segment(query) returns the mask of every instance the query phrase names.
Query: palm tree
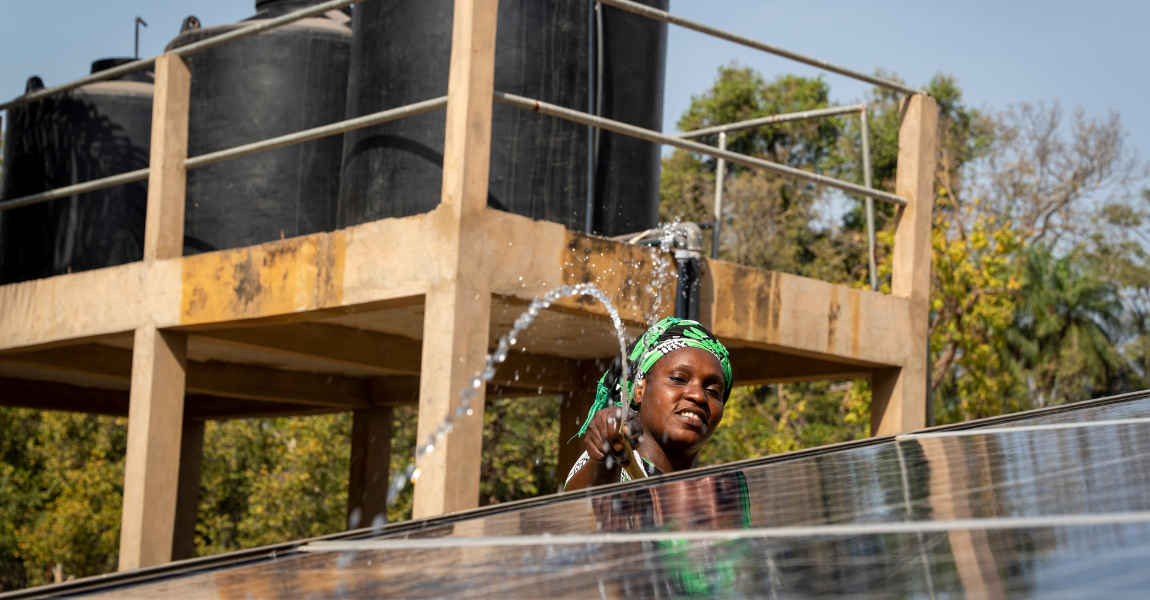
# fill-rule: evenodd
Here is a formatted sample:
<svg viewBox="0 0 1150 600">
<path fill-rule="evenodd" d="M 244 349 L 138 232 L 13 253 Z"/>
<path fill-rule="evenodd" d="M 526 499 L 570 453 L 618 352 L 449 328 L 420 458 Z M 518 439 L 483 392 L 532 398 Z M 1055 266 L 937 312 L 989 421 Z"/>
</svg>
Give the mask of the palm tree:
<svg viewBox="0 0 1150 600">
<path fill-rule="evenodd" d="M 1056 404 L 1078 394 L 1072 392 L 1076 389 L 1087 396 L 1110 389 L 1122 364 L 1108 331 L 1117 329 L 1122 313 L 1122 306 L 1115 286 L 1102 279 L 1098 270 L 1088 261 L 1079 261 L 1074 253 L 1060 258 L 1041 245 L 1025 251 L 1021 285 L 1022 304 L 1011 330 L 1007 332 L 1008 343 L 1019 366 L 1027 371 L 1033 390 L 1038 393 L 1038 405 Z"/>
</svg>

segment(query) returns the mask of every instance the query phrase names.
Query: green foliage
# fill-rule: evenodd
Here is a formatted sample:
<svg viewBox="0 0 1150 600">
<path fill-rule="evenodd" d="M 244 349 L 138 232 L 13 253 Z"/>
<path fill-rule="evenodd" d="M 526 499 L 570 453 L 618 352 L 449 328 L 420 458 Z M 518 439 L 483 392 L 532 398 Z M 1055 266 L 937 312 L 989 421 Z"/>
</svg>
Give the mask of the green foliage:
<svg viewBox="0 0 1150 600">
<path fill-rule="evenodd" d="M 558 488 L 557 476 L 560 402 L 558 397 L 542 398 L 504 398 L 488 401 L 484 413 L 484 428 L 480 491 L 480 505 L 517 500 L 555 492 Z"/>
<path fill-rule="evenodd" d="M 61 562 L 66 576 L 81 577 L 116 571 L 127 419 L 0 407 L 0 559 L 0 591 L 51 583 L 53 566 Z M 337 532 L 345 529 L 350 451 L 351 414 L 207 422 L 195 540 L 197 555 L 208 555 Z M 485 416 L 482 492 L 483 504 L 533 497 L 557 490 L 558 399 L 500 399 L 489 402 Z M 412 460 L 417 426 L 416 406 L 395 408 L 390 472 L 402 472 Z M 407 485 L 387 512 L 389 523 L 410 519 L 413 486 Z"/>
<path fill-rule="evenodd" d="M 1063 126 L 1061 107 L 1022 104 L 997 113 L 967 107 L 956 79 L 939 73 L 925 87 L 939 106 L 930 330 L 931 383 L 939 422 L 950 422 L 1098 396 L 1150 383 L 1150 234 L 1150 190 L 1135 204 L 1121 190 L 1146 176 L 1148 168 L 1123 146 L 1124 133 L 1117 115 L 1091 120 L 1078 110 L 1069 128 Z M 725 180 L 722 259 L 750 266 L 798 274 L 857 287 L 867 285 L 863 202 L 853 203 L 839 225 L 820 229 L 818 206 L 830 196 L 824 189 L 735 167 Z M 751 69 L 720 67 L 713 88 L 695 97 L 678 124 L 684 130 L 830 105 L 828 87 L 822 80 L 782 76 L 770 82 Z M 853 116 L 761 128 L 732 135 L 727 146 L 733 150 L 862 183 L 860 121 Z M 806 386 L 801 400 L 777 405 L 778 392 L 748 391 L 731 400 L 733 413 L 753 415 L 717 433 L 715 451 L 725 457 L 776 451 L 806 443 L 789 425 L 821 401 L 826 390 Z M 661 217 L 708 221 L 715 183 L 712 159 L 677 151 L 663 160 Z M 877 88 L 867 96 L 874 186 L 894 192 L 902 96 Z M 888 294 L 895 214 L 892 207 L 876 203 L 878 274 L 882 290 Z"/>
<path fill-rule="evenodd" d="M 869 407 L 871 390 L 869 380 L 857 380 L 841 385 L 819 382 L 735 388 L 725 406 L 723 419 L 712 438 L 703 449 L 698 460 L 700 465 L 717 464 L 863 438 L 869 434 Z"/>
<path fill-rule="evenodd" d="M 207 422 L 200 500 L 197 517 L 197 554 L 206 555 L 342 531 L 345 527 L 350 449 L 351 415 L 345 413 L 313 417 Z"/>
<path fill-rule="evenodd" d="M 1 583 L 6 589 L 52 582 L 52 568 L 57 563 L 65 564 L 65 575 L 80 577 L 114 571 L 117 558 L 124 457 L 126 448 L 126 420 L 73 413 L 43 413 L 22 409 L 0 408 L 0 429 L 4 459 L 0 466 L 0 496 L 6 517 L 0 528 L 0 559 L 3 563 Z"/>
</svg>

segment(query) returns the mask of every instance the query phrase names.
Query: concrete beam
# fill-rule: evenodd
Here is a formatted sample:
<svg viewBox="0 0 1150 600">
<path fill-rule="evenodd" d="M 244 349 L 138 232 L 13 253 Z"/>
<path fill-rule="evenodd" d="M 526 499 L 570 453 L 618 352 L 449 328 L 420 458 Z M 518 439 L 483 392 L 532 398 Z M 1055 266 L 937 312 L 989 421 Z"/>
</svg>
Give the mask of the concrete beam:
<svg viewBox="0 0 1150 600">
<path fill-rule="evenodd" d="M 716 260 L 707 260 L 700 288 L 700 320 L 719 337 L 733 346 L 751 346 L 780 353 L 793 354 L 835 362 L 854 363 L 863 366 L 901 365 L 908 352 L 905 338 L 909 331 L 909 302 L 905 299 L 793 275 L 755 269 Z"/>
<path fill-rule="evenodd" d="M 9 378 L 0 378 L 0 387 L 4 392 L 3 405 L 36 410 L 49 410 L 118 416 L 127 417 L 129 412 L 129 392 L 125 390 L 106 389 L 76 386 L 57 382 Z M 239 418 L 268 418 L 280 416 L 295 416 L 340 412 L 340 409 L 323 406 L 308 406 L 278 402 L 254 401 L 198 394 L 185 396 L 184 407 L 185 424 L 189 420 L 219 420 Z"/>
<path fill-rule="evenodd" d="M 329 407 L 344 410 L 351 410 L 368 407 L 365 383 L 359 379 L 330 374 L 278 370 L 255 366 L 216 362 L 190 362 L 186 363 L 186 389 L 189 394 Z M 131 377 L 134 352 L 95 344 L 58 348 L 29 353 L 0 355 L 0 364 L 29 365 L 113 381 L 128 381 Z"/>
<path fill-rule="evenodd" d="M 730 348 L 732 369 L 736 377 L 735 385 L 760 385 L 791 382 L 869 378 L 874 369 L 853 364 L 823 360 L 808 357 L 748 348 Z"/>
<path fill-rule="evenodd" d="M 197 331 L 196 338 L 208 338 L 212 343 L 230 345 L 241 348 L 254 348 L 288 357 L 320 359 L 333 365 L 333 371 L 344 366 L 373 371 L 381 375 L 419 374 L 422 342 L 401 336 L 321 323 L 296 323 L 288 325 Z"/>
</svg>

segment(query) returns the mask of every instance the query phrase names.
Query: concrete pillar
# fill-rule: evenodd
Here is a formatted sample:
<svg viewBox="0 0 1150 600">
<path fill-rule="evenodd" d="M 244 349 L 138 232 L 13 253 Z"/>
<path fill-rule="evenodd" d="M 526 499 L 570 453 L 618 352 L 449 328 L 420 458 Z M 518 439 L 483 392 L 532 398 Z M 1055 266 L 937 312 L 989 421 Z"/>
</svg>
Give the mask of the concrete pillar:
<svg viewBox="0 0 1150 600">
<path fill-rule="evenodd" d="M 185 210 L 186 171 L 184 165 L 187 153 L 187 147 L 190 74 L 186 61 L 179 56 L 161 55 L 155 65 L 155 77 L 152 127 L 144 250 L 144 261 L 181 257 L 182 253 Z"/>
<path fill-rule="evenodd" d="M 125 570 L 161 564 L 171 560 L 174 539 L 186 376 L 187 334 L 159 330 L 149 319 L 135 330 L 132 367 L 127 448 L 118 569 Z M 183 58 L 166 55 L 156 61 L 148 198 L 144 246 L 144 263 L 182 256 L 185 170 L 190 73 Z"/>
<path fill-rule="evenodd" d="M 386 520 L 386 499 L 389 481 L 389 469 L 394 413 L 393 407 L 385 406 L 354 411 L 353 416 L 348 504 L 347 529 L 353 529 L 371 526 L 381 517 Z"/>
<path fill-rule="evenodd" d="M 589 410 L 595 399 L 595 385 L 593 381 L 589 388 L 564 393 L 561 397 L 559 447 L 557 474 L 559 489 L 561 491 L 569 472 L 584 450 L 584 445 L 580 438 L 573 438 L 578 432 L 587 418 Z"/>
<path fill-rule="evenodd" d="M 171 560 L 176 510 L 186 371 L 186 334 L 158 330 L 153 323 L 136 329 L 134 342 L 119 560 L 120 571 L 166 563 Z"/>
<path fill-rule="evenodd" d="M 486 203 L 489 168 L 494 59 L 498 0 L 455 0 L 445 137 L 442 203 L 432 214 L 427 233 L 441 250 L 438 272 L 431 275 L 426 296 L 422 353 L 417 444 L 424 444 L 460 403 L 460 391 L 482 370 L 488 343 L 491 297 L 484 257 L 488 255 L 482 221 Z M 471 405 L 472 415 L 458 419 L 452 432 L 419 462 L 420 475 L 415 484 L 413 512 L 415 519 L 477 507 L 485 388 L 481 385 Z"/>
<path fill-rule="evenodd" d="M 911 306 L 910 339 L 902 368 L 877 370 L 872 377 L 871 435 L 883 435 L 919 429 L 926 425 L 927 375 L 928 364 L 926 354 L 929 311 L 931 252 L 931 233 L 938 110 L 936 102 L 928 96 L 917 94 L 904 99 L 901 108 L 902 119 L 899 136 L 899 150 L 895 193 L 909 200 L 907 205 L 898 211 L 892 261 L 892 295 L 908 299 Z"/>
<path fill-rule="evenodd" d="M 195 529 L 201 478 L 205 421 L 199 420 L 185 420 L 183 424 L 180 446 L 178 481 L 175 520 L 172 549 L 172 560 L 181 560 L 195 557 Z"/>
</svg>

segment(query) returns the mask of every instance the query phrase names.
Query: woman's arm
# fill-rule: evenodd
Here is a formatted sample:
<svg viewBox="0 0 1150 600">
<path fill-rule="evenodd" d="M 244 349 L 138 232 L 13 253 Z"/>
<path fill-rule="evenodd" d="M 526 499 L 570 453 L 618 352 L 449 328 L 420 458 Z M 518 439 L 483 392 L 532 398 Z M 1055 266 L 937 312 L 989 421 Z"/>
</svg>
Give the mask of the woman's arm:
<svg viewBox="0 0 1150 600">
<path fill-rule="evenodd" d="M 605 408 L 595 413 L 583 439 L 586 451 L 590 459 L 576 472 L 569 478 L 564 487 L 564 491 L 576 490 L 603 484 L 619 482 L 623 465 L 633 459 L 624 453 L 623 439 L 619 431 L 619 421 L 622 411 L 619 406 Z M 633 446 L 637 448 L 642 438 L 642 426 L 636 414 L 632 413 L 631 418 L 624 428 L 624 432 Z"/>
</svg>

